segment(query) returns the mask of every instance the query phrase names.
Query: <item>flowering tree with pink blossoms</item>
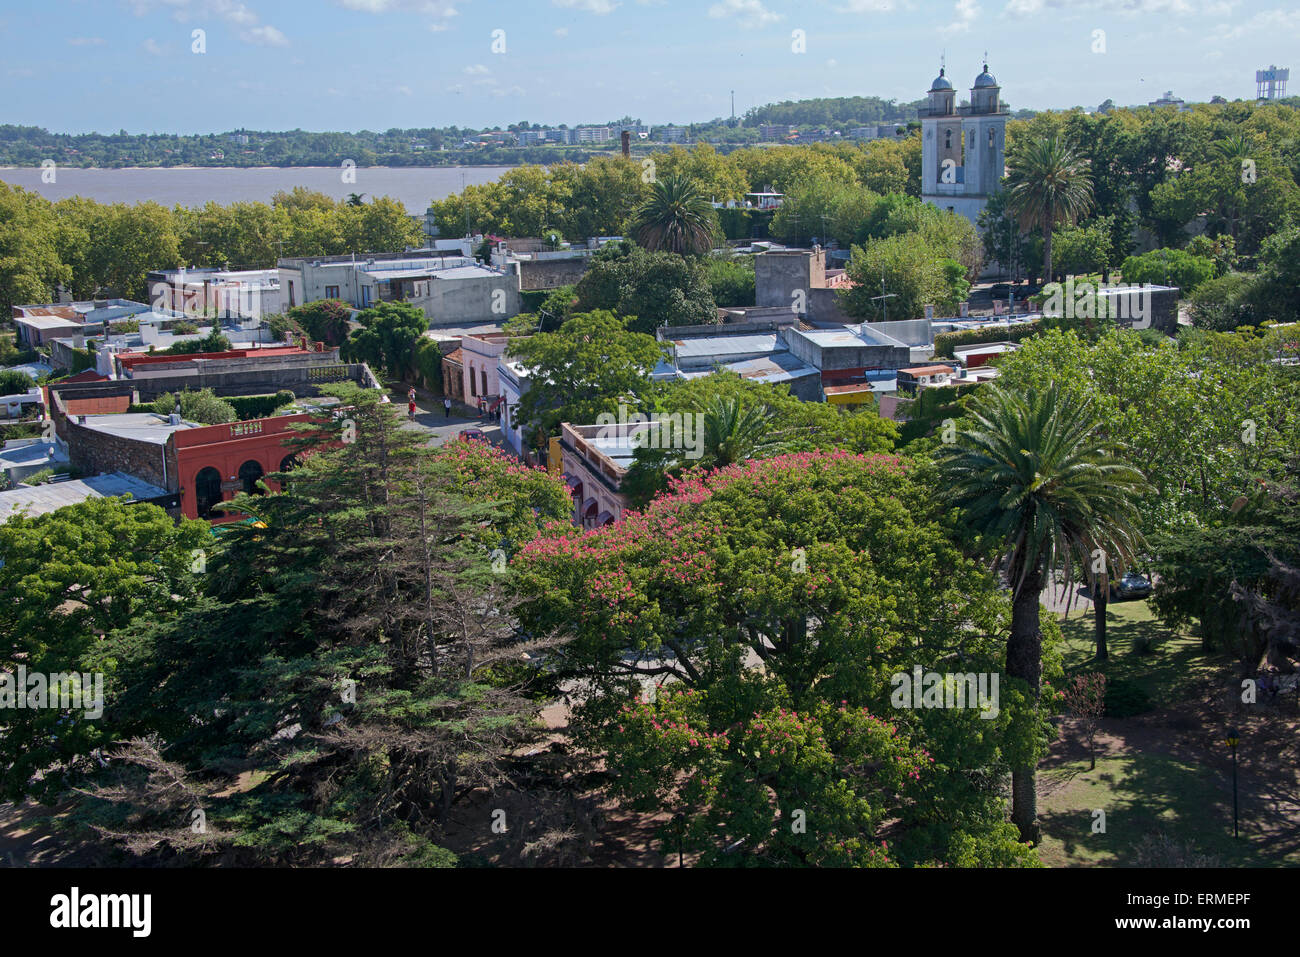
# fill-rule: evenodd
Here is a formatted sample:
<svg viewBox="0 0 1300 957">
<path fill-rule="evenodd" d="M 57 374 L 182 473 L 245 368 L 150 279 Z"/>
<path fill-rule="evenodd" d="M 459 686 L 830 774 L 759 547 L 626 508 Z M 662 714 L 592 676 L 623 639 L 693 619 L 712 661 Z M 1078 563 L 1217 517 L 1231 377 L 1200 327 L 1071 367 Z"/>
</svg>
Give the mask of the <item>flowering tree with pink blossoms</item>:
<svg viewBox="0 0 1300 957">
<path fill-rule="evenodd" d="M 888 456 L 834 451 L 790 454 L 682 477 L 645 509 L 606 529 L 585 531 L 556 524 L 521 549 L 512 564 L 521 595 L 520 618 L 528 629 L 568 639 L 547 661 L 557 676 L 583 689 L 574 717 L 578 741 L 605 754 L 619 795 L 673 815 L 662 835 L 666 851 L 690 851 L 709 864 L 1018 863 L 1033 860 L 1004 819 L 999 777 L 1030 743 L 1039 719 L 1014 689 L 1004 689 L 997 716 L 982 719 L 976 709 L 894 708 L 891 676 L 913 670 L 998 673 L 1009 619 L 1007 601 L 989 574 L 963 557 L 935 503 L 931 469 Z M 884 820 L 891 820 L 889 847 L 881 847 Z"/>
</svg>

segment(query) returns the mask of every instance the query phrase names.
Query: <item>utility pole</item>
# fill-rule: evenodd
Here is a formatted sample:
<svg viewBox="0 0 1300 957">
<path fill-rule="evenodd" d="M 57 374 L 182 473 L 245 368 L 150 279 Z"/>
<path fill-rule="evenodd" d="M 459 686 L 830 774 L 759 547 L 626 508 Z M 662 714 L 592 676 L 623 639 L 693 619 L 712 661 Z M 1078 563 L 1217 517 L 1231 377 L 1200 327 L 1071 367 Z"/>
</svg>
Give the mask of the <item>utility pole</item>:
<svg viewBox="0 0 1300 957">
<path fill-rule="evenodd" d="M 884 291 L 886 287 L 884 271 L 882 267 L 882 276 L 881 283 L 882 295 L 872 298 L 873 303 L 879 301 L 882 309 L 882 321 L 887 321 L 887 298 L 895 298 L 898 294 L 889 294 Z"/>
</svg>

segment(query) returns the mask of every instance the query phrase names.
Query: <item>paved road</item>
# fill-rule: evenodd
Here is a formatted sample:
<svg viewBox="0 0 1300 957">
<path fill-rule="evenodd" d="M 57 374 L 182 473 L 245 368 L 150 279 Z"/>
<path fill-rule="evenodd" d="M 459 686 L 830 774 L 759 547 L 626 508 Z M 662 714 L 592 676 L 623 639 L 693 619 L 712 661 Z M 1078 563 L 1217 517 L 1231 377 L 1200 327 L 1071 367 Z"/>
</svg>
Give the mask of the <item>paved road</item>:
<svg viewBox="0 0 1300 957">
<path fill-rule="evenodd" d="M 445 413 L 442 397 L 417 389 L 416 412 L 415 420 L 403 427 L 428 433 L 433 445 L 440 445 L 469 427 L 482 430 L 488 440 L 499 447 L 503 446 L 500 427 L 494 418 L 478 415 L 477 411 L 459 403 L 454 403 L 449 418 Z M 400 409 L 405 410 L 407 406 L 407 390 L 409 386 L 399 384 L 390 390 L 391 401 Z"/>
</svg>

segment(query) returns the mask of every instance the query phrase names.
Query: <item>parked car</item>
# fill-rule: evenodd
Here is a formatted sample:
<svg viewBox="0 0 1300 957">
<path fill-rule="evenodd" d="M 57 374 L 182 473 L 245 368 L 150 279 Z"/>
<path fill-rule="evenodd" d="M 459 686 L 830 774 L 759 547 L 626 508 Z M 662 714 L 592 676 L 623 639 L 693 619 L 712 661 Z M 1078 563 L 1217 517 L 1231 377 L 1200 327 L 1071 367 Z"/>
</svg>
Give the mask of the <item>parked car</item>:
<svg viewBox="0 0 1300 957">
<path fill-rule="evenodd" d="M 460 430 L 459 437 L 466 440 L 473 440 L 487 442 L 486 434 L 481 429 L 472 427 Z"/>
<path fill-rule="evenodd" d="M 1152 592 L 1151 582 L 1145 577 L 1135 571 L 1127 571 L 1118 582 L 1112 581 L 1110 587 L 1111 597 L 1116 600 L 1137 599 L 1143 599 L 1149 597 Z"/>
<path fill-rule="evenodd" d="M 1143 599 L 1149 597 L 1152 592 L 1152 584 L 1147 578 L 1135 571 L 1128 571 L 1121 578 L 1109 581 L 1109 599 L 1118 601 L 1132 599 Z M 1094 586 L 1093 592 L 1094 600 L 1096 596 L 1096 590 Z"/>
</svg>

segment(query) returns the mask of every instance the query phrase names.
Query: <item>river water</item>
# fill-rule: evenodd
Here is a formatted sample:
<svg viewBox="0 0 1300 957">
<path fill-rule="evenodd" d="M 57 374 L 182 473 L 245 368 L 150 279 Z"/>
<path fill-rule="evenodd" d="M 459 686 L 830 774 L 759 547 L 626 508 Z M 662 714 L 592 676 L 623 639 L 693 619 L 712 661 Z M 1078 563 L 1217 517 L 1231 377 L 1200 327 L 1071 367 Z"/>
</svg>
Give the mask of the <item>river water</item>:
<svg viewBox="0 0 1300 957">
<path fill-rule="evenodd" d="M 210 201 L 223 205 L 238 201 L 269 201 L 277 191 L 303 186 L 341 200 L 353 193 L 363 193 L 365 200 L 387 195 L 401 201 L 412 215 L 422 215 L 430 202 L 460 191 L 463 185 L 488 183 L 497 179 L 511 167 L 479 167 L 363 167 L 347 170 L 330 167 L 268 168 L 151 168 L 99 169 L 61 168 L 53 169 L 54 183 L 41 182 L 44 170 L 37 168 L 0 168 L 0 181 L 32 190 L 52 200 L 81 195 L 103 203 L 155 201 L 167 206 L 200 207 Z"/>
</svg>

